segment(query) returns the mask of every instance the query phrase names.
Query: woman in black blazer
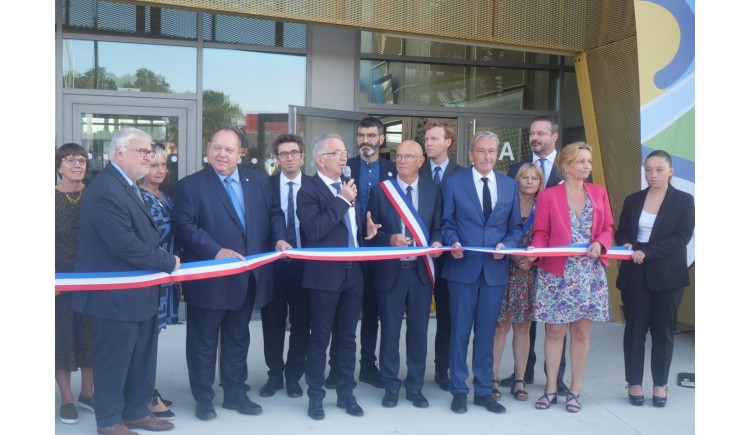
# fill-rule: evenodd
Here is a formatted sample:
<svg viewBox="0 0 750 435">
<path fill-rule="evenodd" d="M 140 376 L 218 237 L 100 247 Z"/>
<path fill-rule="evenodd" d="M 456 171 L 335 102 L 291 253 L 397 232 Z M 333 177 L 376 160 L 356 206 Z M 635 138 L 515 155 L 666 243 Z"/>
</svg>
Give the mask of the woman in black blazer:
<svg viewBox="0 0 750 435">
<path fill-rule="evenodd" d="M 667 385 L 673 350 L 673 339 L 677 313 L 684 290 L 690 283 L 688 271 L 686 247 L 693 234 L 695 222 L 694 196 L 674 188 L 669 182 L 673 173 L 671 156 L 666 151 L 656 150 L 648 155 L 645 162 L 645 176 L 649 187 L 626 198 L 624 204 L 615 238 L 616 243 L 634 250 L 631 261 L 622 261 L 616 284 L 621 291 L 625 317 L 625 326 L 623 343 L 625 368 L 630 403 L 636 406 L 642 406 L 644 402 L 642 383 L 644 366 L 646 332 L 651 332 L 651 367 L 653 382 L 653 406 L 665 407 L 667 399 Z"/>
</svg>

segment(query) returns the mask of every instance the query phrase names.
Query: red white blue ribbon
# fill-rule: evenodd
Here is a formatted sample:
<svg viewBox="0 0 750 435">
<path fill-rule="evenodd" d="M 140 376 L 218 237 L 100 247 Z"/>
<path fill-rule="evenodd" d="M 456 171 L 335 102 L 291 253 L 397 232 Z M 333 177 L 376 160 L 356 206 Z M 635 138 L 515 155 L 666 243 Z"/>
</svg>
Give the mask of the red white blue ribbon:
<svg viewBox="0 0 750 435">
<path fill-rule="evenodd" d="M 365 261 L 394 259 L 412 256 L 427 256 L 435 253 L 461 250 L 484 252 L 490 254 L 499 252 L 509 255 L 534 256 L 538 257 L 586 255 L 587 245 L 583 244 L 552 248 L 537 248 L 529 251 L 516 248 L 505 248 L 498 251 L 491 248 L 479 247 L 464 247 L 460 248 L 444 247 L 440 248 L 418 247 L 379 247 L 357 248 L 305 248 L 259 254 L 245 257 L 245 261 L 234 259 L 211 260 L 198 262 L 182 263 L 180 269 L 170 274 L 162 272 L 150 271 L 67 273 L 55 273 L 55 291 L 117 290 L 148 287 L 161 284 L 226 276 L 246 272 L 280 259 L 286 258 L 319 261 Z M 614 246 L 601 256 L 610 259 L 630 260 L 633 251 L 620 246 Z"/>
</svg>

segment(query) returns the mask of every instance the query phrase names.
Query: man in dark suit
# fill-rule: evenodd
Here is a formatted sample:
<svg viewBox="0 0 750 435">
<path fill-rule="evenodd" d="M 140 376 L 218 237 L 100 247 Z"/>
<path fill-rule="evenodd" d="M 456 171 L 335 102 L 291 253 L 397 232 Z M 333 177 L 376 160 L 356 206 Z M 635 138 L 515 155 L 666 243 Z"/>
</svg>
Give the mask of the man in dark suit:
<svg viewBox="0 0 750 435">
<path fill-rule="evenodd" d="M 451 409 L 457 413 L 465 413 L 468 390 L 465 382 L 468 377 L 467 354 L 472 328 L 474 332 L 472 366 L 475 404 L 495 413 L 505 412 L 505 408 L 493 398 L 491 391 L 494 332 L 509 274 L 508 260 L 503 253 L 491 254 L 456 250 L 444 262 L 443 276 L 448 280 L 452 326 L 450 346 L 450 391 L 453 395 Z M 517 247 L 522 235 L 522 225 L 517 182 L 493 170 L 498 155 L 499 139 L 494 133 L 483 131 L 475 134 L 468 153 L 474 167 L 459 172 L 447 179 L 444 185 L 444 209 L 442 223 L 442 237 L 445 245 L 460 249 L 461 245 L 499 249 Z"/>
<path fill-rule="evenodd" d="M 380 359 L 380 372 L 386 391 L 381 403 L 384 407 L 391 408 L 397 405 L 402 381 L 398 378 L 400 367 L 400 336 L 405 310 L 407 314 L 406 323 L 407 376 L 403 384 L 406 390 L 406 398 L 416 407 L 425 408 L 430 405 L 422 393 L 427 353 L 427 334 L 434 276 L 434 266 L 429 258 L 413 256 L 399 259 L 371 262 L 373 286 L 377 289 L 379 313 L 381 324 Z M 440 221 L 442 213 L 442 195 L 439 187 L 429 178 L 419 177 L 419 168 L 424 162 L 421 145 L 417 142 L 406 140 L 397 147 L 396 162 L 398 175 L 395 180 L 387 180 L 372 188 L 368 208 L 368 221 L 380 225 L 376 235 L 367 234 L 371 245 L 400 247 L 413 246 L 441 247 Z"/>
<path fill-rule="evenodd" d="M 395 177 L 396 171 L 395 164 L 389 160 L 380 158 L 379 148 L 385 143 L 385 128 L 381 121 L 373 117 L 365 117 L 359 124 L 357 128 L 357 144 L 359 151 L 359 155 L 348 159 L 347 164 L 351 170 L 351 176 L 359 188 L 356 200 L 359 210 L 360 219 L 359 223 L 364 229 L 366 224 L 364 217 L 366 213 L 370 190 L 381 181 Z M 372 285 L 372 279 L 368 263 L 363 263 L 364 276 L 364 291 L 360 331 L 360 371 L 359 380 L 379 388 L 384 388 L 376 362 L 376 351 L 378 335 L 378 321 L 377 292 Z M 331 372 L 326 383 L 330 388 L 336 385 L 338 373 L 334 363 L 336 348 L 333 346 L 331 353 Z"/>
<path fill-rule="evenodd" d="M 326 351 L 333 332 L 331 347 L 335 349 L 333 365 L 339 372 L 337 379 L 337 406 L 354 416 L 365 415 L 352 392 L 355 387 L 354 374 L 356 358 L 356 329 L 362 307 L 363 277 L 360 263 L 348 261 L 306 261 L 303 266 L 302 287 L 308 290 L 310 302 L 311 328 L 308 344 L 305 374 L 309 400 L 308 415 L 315 420 L 322 420 L 325 416 L 322 403 L 326 393 L 324 388 L 325 378 Z M 334 134 L 322 134 L 313 141 L 313 155 L 319 172 L 308 182 L 302 185 L 297 195 L 297 214 L 299 221 L 303 248 L 346 247 L 359 247 L 363 241 L 359 226 L 359 209 L 354 202 L 357 195 L 357 187 L 352 179 L 343 183 L 341 178 L 348 154 L 341 136 Z"/>
<path fill-rule="evenodd" d="M 246 256 L 271 251 L 288 249 L 284 216 L 277 199 L 272 192 L 268 178 L 248 168 L 238 167 L 240 156 L 240 137 L 232 127 L 225 127 L 215 132 L 207 149 L 208 165 L 202 170 L 179 181 L 173 218 L 177 240 L 182 245 L 184 261 L 199 261 L 231 258 L 244 261 Z M 187 308 L 186 355 L 191 390 L 196 402 L 196 416 L 203 421 L 217 417 L 212 402 L 215 395 L 212 387 L 215 376 L 217 351 L 221 334 L 220 380 L 224 391 L 223 407 L 248 415 L 258 415 L 263 409 L 248 398 L 244 384 L 247 378 L 247 356 L 250 339 L 248 327 L 254 304 L 263 307 L 273 296 L 272 265 L 266 265 L 248 272 L 222 277 L 184 282 L 183 287 Z"/>
<path fill-rule="evenodd" d="M 93 320 L 95 331 L 93 366 L 96 401 L 95 413 L 98 434 L 134 435 L 128 428 L 140 428 L 153 431 L 165 431 L 175 427 L 171 422 L 156 419 L 147 407 L 153 397 L 156 372 L 157 340 L 156 312 L 158 305 L 159 285 L 147 287 L 118 290 L 74 292 L 73 307 L 75 311 L 89 315 Z M 90 182 L 81 204 L 81 224 L 75 259 L 75 272 L 100 272 L 154 270 L 170 273 L 179 268 L 181 260 L 160 248 L 160 233 L 141 197 L 135 182 L 149 172 L 150 161 L 153 155 L 151 135 L 134 128 L 126 128 L 114 133 L 111 140 L 110 163 Z"/>
<path fill-rule="evenodd" d="M 450 382 L 448 372 L 449 366 L 448 361 L 451 324 L 447 281 L 440 276 L 444 257 L 442 256 L 435 259 L 436 279 L 434 291 L 436 326 L 436 331 L 434 343 L 435 361 L 435 382 L 445 391 L 449 390 Z M 419 173 L 420 178 L 431 178 L 436 185 L 441 185 L 447 176 L 464 168 L 456 163 L 449 160 L 448 150 L 455 141 L 455 131 L 451 126 L 441 121 L 430 121 L 425 126 L 425 148 L 429 163 L 421 167 Z"/>
<path fill-rule="evenodd" d="M 529 143 L 532 153 L 532 158 L 512 164 L 509 168 L 507 175 L 514 179 L 520 167 L 526 163 L 533 163 L 541 168 L 544 174 L 546 187 L 552 187 L 564 181 L 563 176 L 559 174 L 555 162 L 557 155 L 556 145 L 559 127 L 555 121 L 545 116 L 533 118 L 529 132 Z M 536 322 L 533 321 L 530 328 L 530 348 L 524 378 L 526 384 L 534 384 L 534 369 L 536 361 L 536 355 L 534 350 L 536 335 Z M 557 391 L 561 394 L 566 394 L 569 390 L 563 379 L 566 366 L 565 349 L 565 340 L 558 374 Z M 511 375 L 501 380 L 499 385 L 510 388 L 515 381 L 514 372 Z"/>
<path fill-rule="evenodd" d="M 264 356 L 268 369 L 268 381 L 260 390 L 260 397 L 273 396 L 276 391 L 284 387 L 284 377 L 286 377 L 287 393 L 289 397 L 301 397 L 303 392 L 298 380 L 304 375 L 307 340 L 309 333 L 309 299 L 306 291 L 300 285 L 303 260 L 283 259 L 274 262 L 274 294 L 272 300 L 261 309 L 261 313 L 264 341 Z M 310 177 L 301 172 L 301 165 L 304 159 L 304 142 L 300 136 L 289 134 L 279 135 L 273 143 L 273 151 L 281 168 L 280 172 L 270 177 L 273 195 L 277 197 L 286 218 L 287 242 L 293 247 L 300 247 L 299 221 L 296 215 L 296 196 L 302 184 L 309 182 Z M 284 345 L 288 313 L 290 328 L 286 364 L 284 360 Z"/>
</svg>

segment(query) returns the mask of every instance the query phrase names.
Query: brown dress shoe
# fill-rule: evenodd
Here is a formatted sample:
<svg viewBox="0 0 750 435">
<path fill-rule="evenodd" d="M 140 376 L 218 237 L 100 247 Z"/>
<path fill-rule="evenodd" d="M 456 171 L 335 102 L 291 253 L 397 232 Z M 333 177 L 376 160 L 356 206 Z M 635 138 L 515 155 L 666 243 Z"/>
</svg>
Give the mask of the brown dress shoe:
<svg viewBox="0 0 750 435">
<path fill-rule="evenodd" d="M 164 420 L 157 419 L 154 415 L 150 414 L 140 419 L 136 420 L 124 421 L 125 425 L 130 428 L 138 428 L 147 430 L 152 431 L 166 431 L 170 430 L 174 428 L 174 424 L 168 421 Z"/>
<path fill-rule="evenodd" d="M 124 424 L 120 423 L 111 426 L 105 427 L 97 427 L 97 435 L 138 435 L 137 432 L 130 431 Z"/>
</svg>

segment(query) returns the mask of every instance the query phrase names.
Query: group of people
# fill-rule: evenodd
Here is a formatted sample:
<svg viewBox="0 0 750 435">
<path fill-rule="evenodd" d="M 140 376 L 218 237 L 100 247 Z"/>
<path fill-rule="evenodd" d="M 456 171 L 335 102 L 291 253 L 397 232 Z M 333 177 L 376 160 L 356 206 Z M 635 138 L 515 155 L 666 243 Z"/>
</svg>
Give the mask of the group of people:
<svg viewBox="0 0 750 435">
<path fill-rule="evenodd" d="M 106 272 L 145 270 L 176 271 L 182 262 L 228 259 L 244 262 L 247 255 L 298 248 L 354 248 L 368 246 L 455 248 L 449 252 L 373 261 L 312 261 L 284 259 L 239 274 L 136 289 L 73 292 L 56 296 L 56 377 L 61 393 L 60 420 L 69 424 L 78 420 L 69 374 L 80 366 L 82 383 L 78 406 L 95 411 L 98 434 L 132 434 L 138 428 L 154 431 L 172 430 L 174 415 L 156 389 L 156 344 L 160 330 L 176 320 L 176 306 L 183 297 L 187 307 L 186 358 L 196 417 L 206 421 L 218 417 L 213 404 L 217 353 L 224 408 L 248 415 L 262 414 L 262 407 L 247 396 L 249 325 L 254 306 L 260 308 L 268 379 L 258 393 L 265 398 L 285 388 L 289 397 L 302 397 L 301 378 L 306 378 L 309 418 L 323 420 L 326 389 L 336 390 L 337 406 L 353 417 L 365 415 L 354 394 L 357 342 L 361 343 L 359 380 L 384 390 L 382 406 L 397 407 L 402 386 L 407 400 L 420 409 L 430 406 L 422 391 L 427 363 L 429 314 L 433 295 L 436 307 L 435 382 L 453 395 L 452 412 L 467 412 L 468 350 L 472 334 L 473 403 L 495 413 L 505 413 L 499 388 L 504 383 L 516 400 L 527 400 L 526 384 L 533 381 L 535 322 L 545 323 L 545 391 L 534 406 L 547 410 L 564 393 L 566 410 L 578 413 L 591 322 L 609 319 L 605 252 L 612 246 L 613 220 L 606 189 L 591 182 L 592 148 L 581 141 L 556 151 L 557 124 L 549 118 L 536 118 L 530 126 L 530 144 L 534 157 L 511 167 L 512 178 L 495 171 L 500 140 L 493 132 L 476 132 L 469 147 L 470 168 L 462 168 L 447 158 L 456 133 L 441 121 L 425 125 L 425 145 L 407 139 L 396 147 L 395 163 L 379 157 L 379 148 L 385 143 L 385 128 L 377 118 L 367 117 L 357 127 L 358 155 L 350 158 L 342 136 L 331 132 L 314 138 L 311 148 L 317 171 L 312 177 L 302 173 L 305 144 L 298 135 L 280 135 L 272 144 L 281 172 L 269 177 L 239 165 L 241 150 L 239 133 L 231 127 L 216 130 L 207 148 L 207 167 L 178 181 L 174 202 L 158 188 L 166 172 L 164 151 L 144 132 L 129 127 L 113 134 L 109 165 L 84 188 L 87 154 L 80 145 L 66 144 L 57 149 L 56 224 L 57 271 Z M 646 160 L 647 189 L 627 198 L 615 240 L 633 250 L 633 261 L 624 261 L 617 283 L 623 294 L 626 318 L 624 346 L 629 399 L 632 404 L 644 403 L 642 384 L 645 334 L 651 330 L 655 406 L 664 406 L 676 311 L 688 279 L 684 253 L 694 225 L 693 197 L 670 187 L 671 159 L 660 150 Z M 566 257 L 509 256 L 498 251 L 503 248 L 543 248 L 587 243 L 587 255 Z M 497 377 L 505 338 L 513 328 L 514 373 L 500 382 Z M 571 388 L 563 383 L 565 339 L 570 330 Z M 406 378 L 399 378 L 401 327 L 406 323 Z M 462 246 L 491 248 L 493 254 L 462 250 Z M 685 272 L 677 282 L 667 271 L 682 267 Z M 290 326 L 288 350 L 284 357 L 287 322 Z"/>
</svg>

